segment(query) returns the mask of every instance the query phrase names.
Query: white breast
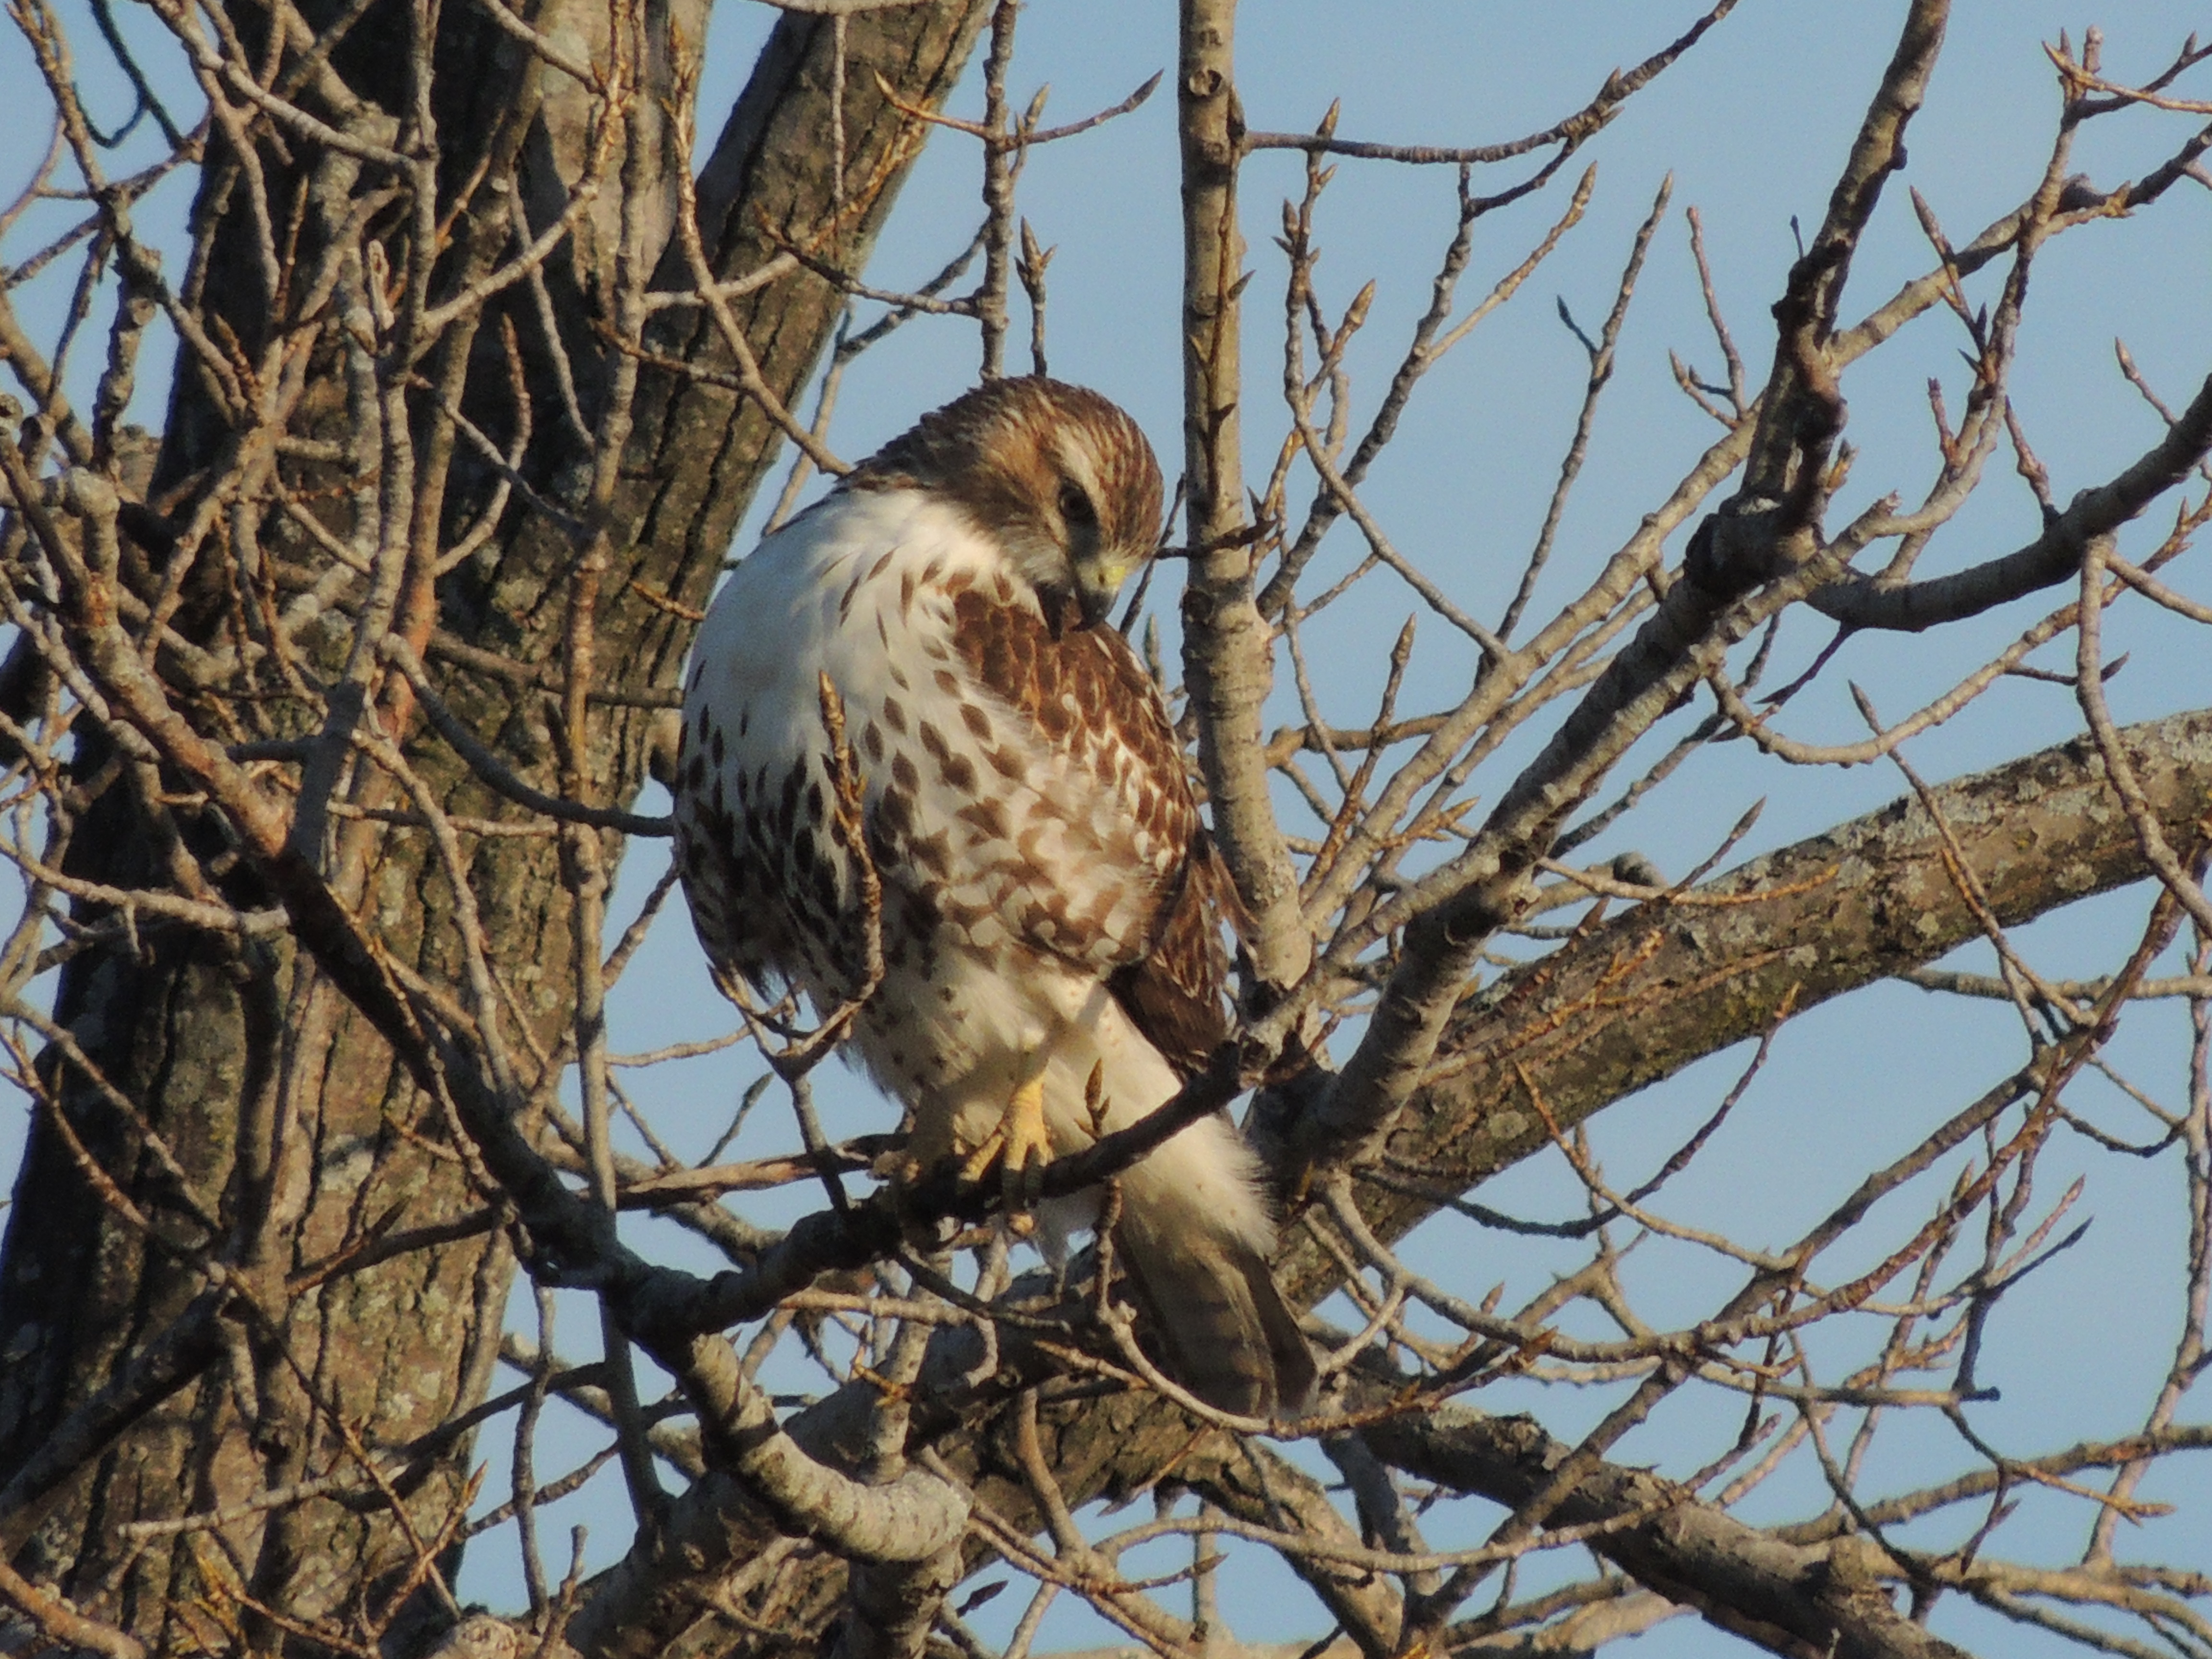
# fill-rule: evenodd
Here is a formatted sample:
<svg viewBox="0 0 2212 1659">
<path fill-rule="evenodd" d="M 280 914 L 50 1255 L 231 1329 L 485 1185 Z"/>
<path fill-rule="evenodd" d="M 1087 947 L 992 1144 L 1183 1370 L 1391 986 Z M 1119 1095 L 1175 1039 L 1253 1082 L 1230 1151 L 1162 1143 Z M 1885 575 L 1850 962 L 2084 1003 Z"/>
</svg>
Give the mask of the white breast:
<svg viewBox="0 0 2212 1659">
<path fill-rule="evenodd" d="M 735 746 L 753 764 L 785 764 L 821 746 L 818 677 L 827 672 L 844 701 L 876 701 L 924 662 L 932 636 L 949 648 L 950 612 L 929 589 L 954 570 L 981 575 L 994 562 L 993 550 L 957 510 L 916 489 L 843 491 L 832 495 L 767 539 L 741 563 L 720 592 L 699 631 L 686 690 L 686 726 L 701 710 L 711 710 L 727 736 L 745 726 Z"/>
</svg>

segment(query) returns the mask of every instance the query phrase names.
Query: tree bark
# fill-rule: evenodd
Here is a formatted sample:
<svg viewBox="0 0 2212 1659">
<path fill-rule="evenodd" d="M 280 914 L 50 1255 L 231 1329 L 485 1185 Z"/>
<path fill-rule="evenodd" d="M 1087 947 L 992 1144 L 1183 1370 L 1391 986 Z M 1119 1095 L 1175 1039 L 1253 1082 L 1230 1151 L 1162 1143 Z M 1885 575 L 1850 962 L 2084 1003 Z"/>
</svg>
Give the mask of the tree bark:
<svg viewBox="0 0 2212 1659">
<path fill-rule="evenodd" d="M 11 1514 L 0 1551 L 94 1614 L 154 1640 L 208 1584 L 184 1536 L 129 1537 L 122 1527 L 216 1509 L 347 1463 L 330 1408 L 370 1448 L 404 1446 L 479 1396 L 491 1376 L 512 1260 L 496 1228 L 354 1273 L 321 1271 L 387 1231 L 469 1216 L 485 1202 L 386 1045 L 283 945 L 149 933 L 143 951 L 89 951 L 68 965 L 57 1022 L 176 1156 L 183 1182 L 167 1175 L 136 1126 L 58 1053 L 46 1065 L 73 1135 L 150 1221 L 143 1232 L 88 1185 L 53 1115 L 35 1121 L 0 1261 L 0 1481 L 45 1483 L 57 1434 L 103 1444 L 103 1452 Z M 781 441 L 775 425 L 736 394 L 647 368 L 608 535 L 616 552 L 598 620 L 602 684 L 649 691 L 673 685 L 690 629 L 630 586 L 702 603 L 737 523 Z M 831 214 L 830 20 L 792 15 L 779 24 L 700 181 L 700 217 L 718 276 L 744 275 Z M 957 1 L 856 17 L 846 30 L 843 122 L 851 202 L 835 253 L 853 266 L 864 258 L 920 146 L 922 126 L 882 96 L 878 73 L 911 106 L 934 106 L 959 76 L 984 9 Z M 461 6 L 438 37 L 441 134 L 464 173 L 474 143 L 518 146 L 526 198 L 574 174 L 580 100 L 572 84 Z M 410 1567 L 415 1552 L 387 1509 L 319 1501 L 222 1528 L 219 1545 L 255 1596 L 295 1619 L 320 1618 Z M 441 582 L 428 625 L 531 666 L 558 653 L 574 545 L 557 526 L 514 509 L 489 550 Z M 495 957 L 534 1036 L 555 1047 L 571 1015 L 566 983 L 538 965 L 566 959 L 572 919 L 553 840 L 486 837 L 471 848 L 470 878 Z M 391 957 L 436 982 L 459 969 L 453 902 L 420 837 L 372 836 L 350 901 Z M 787 401 L 804 385 L 843 304 L 833 284 L 802 271 L 735 302 L 767 384 Z M 541 688 L 457 666 L 430 641 L 438 694 L 476 732 L 550 785 L 550 708 Z M 210 225 L 210 299 L 250 347 L 270 322 L 222 154 L 204 172 L 199 217 Z M 129 886 L 160 885 L 164 857 L 135 795 L 111 786 L 76 839 L 77 872 Z M 586 230 L 550 271 L 586 413 L 605 373 L 588 320 L 606 238 Z M 603 703 L 590 732 L 590 798 L 627 801 L 642 780 L 651 708 Z M 155 488 L 188 479 L 230 441 L 194 374 L 182 371 Z M 435 737 L 416 737 L 407 755 L 448 811 L 495 818 L 516 815 Z M 416 1532 L 434 1541 L 461 1500 L 470 1459 L 465 1439 L 443 1445 L 404 1492 Z M 332 61 L 358 94 L 398 95 L 370 58 L 404 45 L 404 6 L 374 5 Z M 523 470 L 552 495 L 580 444 L 554 417 L 558 392 L 538 352 L 537 439 Z M 668 311 L 653 349 L 713 368 L 726 354 L 699 309 Z M 206 1316 L 206 1256 L 239 1272 L 259 1310 Z M 496 201 L 473 211 L 455 238 L 505 236 Z M 453 467 L 451 495 L 473 507 L 489 486 L 465 460 Z M 342 388 L 307 392 L 309 421 L 346 418 Z M 665 39 L 702 42 L 704 13 L 695 7 Z"/>
<path fill-rule="evenodd" d="M 1447 1030 L 1440 1063 L 1389 1144 L 1388 1153 L 1454 1191 L 1466 1188 L 1551 1143 L 1516 1069 L 1526 1070 L 1562 1131 L 1693 1063 L 1832 997 L 1936 960 L 1981 931 L 1972 906 L 1947 867 L 1944 833 L 1917 799 L 1905 796 L 1877 812 L 1751 861 L 1698 890 L 1725 905 L 1640 906 L 1462 1006 Z M 2087 736 L 1940 787 L 1933 797 L 1992 912 L 2007 927 L 2152 874 L 2092 742 Z M 2168 836 L 2198 845 L 2212 832 L 2212 711 L 2196 711 L 2124 729 L 2124 738 Z M 1369 1188 L 1361 1206 L 1384 1239 L 1398 1238 L 1435 1210 L 1433 1201 Z M 1296 1253 L 1289 1277 L 1305 1288 L 1329 1283 L 1329 1270 L 1310 1244 Z"/>
</svg>

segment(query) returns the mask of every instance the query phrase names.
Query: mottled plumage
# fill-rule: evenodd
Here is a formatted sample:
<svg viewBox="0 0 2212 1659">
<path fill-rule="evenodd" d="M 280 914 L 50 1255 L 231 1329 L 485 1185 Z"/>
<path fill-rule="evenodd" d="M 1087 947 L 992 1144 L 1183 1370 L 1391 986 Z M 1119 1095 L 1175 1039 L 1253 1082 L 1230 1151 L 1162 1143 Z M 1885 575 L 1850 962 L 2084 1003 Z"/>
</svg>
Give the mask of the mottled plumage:
<svg viewBox="0 0 2212 1659">
<path fill-rule="evenodd" d="M 1193 800 L 1181 748 L 1151 679 L 1104 614 L 1126 574 L 1152 550 L 1162 505 L 1158 465 L 1135 423 L 1097 394 L 1040 378 L 998 380 L 925 417 L 743 561 L 707 617 L 687 678 L 676 817 L 680 865 L 699 935 L 719 973 L 761 987 L 796 985 L 820 1011 L 837 1007 L 866 981 L 870 937 L 861 861 L 836 823 L 836 776 L 823 719 L 821 678 L 835 686 L 862 794 L 865 850 L 880 887 L 881 981 L 853 1023 L 847 1051 L 915 1113 L 918 1139 L 935 1152 L 1006 1143 L 1009 1156 L 1061 1156 L 1090 1143 L 1084 1085 L 1100 1069 L 1112 1127 L 1150 1112 L 1200 1066 L 1226 1031 L 1220 915 L 1231 896 Z M 1190 1127 L 1122 1177 L 1121 1255 L 1168 1328 L 1177 1375 L 1204 1398 L 1236 1411 L 1297 1409 L 1312 1384 L 1311 1358 L 1265 1267 L 1273 1233 L 1251 1155 L 1224 1116 Z M 1019 1133 L 1024 1103 L 1038 1143 Z"/>
</svg>

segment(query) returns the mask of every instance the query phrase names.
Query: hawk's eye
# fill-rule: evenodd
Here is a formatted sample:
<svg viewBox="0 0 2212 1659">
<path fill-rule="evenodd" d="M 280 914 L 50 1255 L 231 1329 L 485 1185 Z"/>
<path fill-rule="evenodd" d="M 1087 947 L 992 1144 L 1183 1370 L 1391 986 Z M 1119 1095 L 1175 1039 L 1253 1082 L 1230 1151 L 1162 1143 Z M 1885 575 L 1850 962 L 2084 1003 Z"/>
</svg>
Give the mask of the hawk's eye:
<svg viewBox="0 0 2212 1659">
<path fill-rule="evenodd" d="M 1071 529 L 1079 526 L 1096 526 L 1097 516 L 1091 499 L 1080 485 L 1071 480 L 1062 483 L 1058 498 L 1058 507 L 1064 521 Z"/>
</svg>

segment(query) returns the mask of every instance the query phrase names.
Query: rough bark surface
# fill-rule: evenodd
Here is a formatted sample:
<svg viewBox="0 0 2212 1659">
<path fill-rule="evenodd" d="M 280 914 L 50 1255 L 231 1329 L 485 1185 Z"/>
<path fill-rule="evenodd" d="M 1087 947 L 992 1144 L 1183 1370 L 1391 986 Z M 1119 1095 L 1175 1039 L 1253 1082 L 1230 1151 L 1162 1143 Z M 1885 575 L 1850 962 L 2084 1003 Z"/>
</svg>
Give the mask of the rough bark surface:
<svg viewBox="0 0 2212 1659">
<path fill-rule="evenodd" d="M 410 1442 L 481 1393 L 490 1376 L 512 1259 L 494 1232 L 286 1294 L 284 1287 L 386 1230 L 463 1217 L 481 1206 L 422 1098 L 363 1021 L 322 996 L 326 1043 L 302 1043 L 286 1019 L 311 999 L 289 950 L 155 941 L 137 959 L 114 950 L 79 956 L 65 975 L 56 1017 L 181 1157 L 198 1215 L 229 1220 L 242 1199 L 239 1124 L 258 1095 L 296 1091 L 304 1133 L 262 1304 L 372 1447 Z M 196 1276 L 165 1256 L 158 1235 L 212 1242 L 93 1089 L 65 1075 L 63 1106 L 89 1151 L 110 1170 L 136 1170 L 130 1190 L 156 1225 L 146 1237 L 100 1202 L 49 1122 L 34 1124 L 0 1265 L 0 1481 L 32 1466 L 49 1437 L 191 1304 Z M 289 1443 L 246 1442 L 238 1379 L 298 1391 L 269 1342 L 199 1322 L 177 1385 L 143 1399 L 99 1460 L 13 1515 L 0 1551 L 114 1624 L 152 1636 L 196 1586 L 191 1540 L 130 1540 L 118 1528 L 234 1503 L 297 1477 L 326 1432 L 301 1408 Z M 598 629 L 605 684 L 647 690 L 672 685 L 690 629 L 629 585 L 700 601 L 781 434 L 735 394 L 648 368 L 611 532 L 617 555 Z M 831 164 L 821 143 L 830 83 L 829 20 L 793 16 L 776 29 L 702 178 L 700 212 L 718 271 L 739 276 L 774 254 L 773 234 L 808 231 L 830 211 Z M 966 61 L 983 9 L 954 3 L 880 12 L 848 28 L 844 121 L 854 202 L 836 255 L 856 264 L 872 242 L 924 133 L 878 91 L 876 73 L 917 106 L 941 101 Z M 303 1617 L 326 1613 L 413 1559 L 387 1512 L 320 1504 L 225 1530 L 224 1543 L 255 1583 Z M 559 530 L 519 511 L 490 550 L 440 585 L 439 627 L 528 664 L 551 661 L 560 641 L 573 544 Z M 560 980 L 541 968 L 568 957 L 568 914 L 554 841 L 489 838 L 477 844 L 471 884 L 516 1001 L 541 1040 L 556 1042 L 570 1012 Z M 543 116 L 519 137 L 555 173 L 574 148 L 559 77 L 458 7 L 441 56 L 483 70 L 438 77 L 455 151 L 516 106 Z M 358 912 L 390 956 L 435 983 L 459 971 L 449 901 L 419 842 L 393 836 L 371 856 Z M 831 283 L 800 272 L 737 302 L 764 379 L 787 400 L 810 373 L 842 305 Z M 479 735 L 549 781 L 552 751 L 543 694 L 433 658 L 440 692 Z M 106 798 L 77 873 L 131 885 L 155 881 L 159 853 L 119 789 Z M 602 706 L 592 734 L 592 798 L 627 800 L 642 778 L 650 711 Z M 514 813 L 434 738 L 408 750 L 447 811 L 494 818 Z M 182 377 L 158 479 L 185 475 L 221 439 L 189 374 Z M 458 1498 L 470 1460 L 463 1440 L 407 1498 L 424 1535 L 435 1536 Z M 726 355 L 696 307 L 653 342 L 664 354 L 721 368 Z M 542 482 L 557 480 L 568 455 L 554 428 L 526 468 Z M 589 237 L 554 281 L 588 285 L 596 256 Z M 348 50 L 374 52 L 388 8 L 373 8 Z M 228 176 L 209 168 L 200 210 L 220 215 Z M 569 347 L 580 363 L 595 355 L 580 304 Z M 240 275 L 234 289 L 243 330 L 254 288 Z M 226 1348 L 248 1361 L 210 1364 Z"/>
<path fill-rule="evenodd" d="M 1969 900 L 1948 866 L 1946 836 L 1919 801 L 1906 795 L 1881 811 L 1749 862 L 1697 890 L 1700 898 L 1732 901 L 1692 907 L 1639 906 L 1460 1008 L 1449 1025 L 1439 1060 L 1388 1152 L 1453 1191 L 1474 1185 L 1550 1142 L 1516 1071 L 1524 1068 L 1562 1130 L 1697 1060 L 1769 1030 L 1787 1006 L 1797 1011 L 1937 958 L 1982 931 Z M 2069 902 L 2147 878 L 2150 869 L 2094 747 L 2086 737 L 1939 788 L 1941 814 L 1996 918 L 2010 927 Z M 2212 712 L 2197 711 L 2125 729 L 2126 744 L 2170 837 L 2189 845 L 2212 835 Z M 1380 1237 L 1401 1237 L 1436 1208 L 1421 1199 L 1370 1189 L 1360 1199 Z M 1310 1245 L 1297 1252 L 1290 1277 L 1316 1293 L 1330 1275 Z"/>
</svg>

